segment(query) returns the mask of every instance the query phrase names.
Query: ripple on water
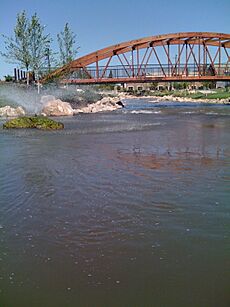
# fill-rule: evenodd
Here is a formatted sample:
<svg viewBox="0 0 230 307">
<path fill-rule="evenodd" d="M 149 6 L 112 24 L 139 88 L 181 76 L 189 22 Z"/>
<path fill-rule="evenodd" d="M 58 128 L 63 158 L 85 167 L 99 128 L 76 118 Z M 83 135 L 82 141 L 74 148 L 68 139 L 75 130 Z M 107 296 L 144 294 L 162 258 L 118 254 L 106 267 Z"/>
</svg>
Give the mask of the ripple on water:
<svg viewBox="0 0 230 307">
<path fill-rule="evenodd" d="M 4 290 L 5 299 L 11 303 L 11 297 L 22 305 L 26 298 L 39 298 L 38 303 L 45 300 L 47 305 L 65 305 L 67 297 L 73 305 L 80 301 L 78 296 L 82 294 L 82 306 L 87 302 L 89 306 L 93 306 L 99 297 L 105 298 L 105 293 L 109 293 L 108 307 L 117 301 L 117 289 L 124 300 L 140 306 L 153 301 L 162 305 L 167 290 L 167 298 L 181 297 L 186 302 L 189 282 L 191 295 L 210 305 L 215 304 L 209 294 L 224 292 L 227 282 L 226 264 L 229 257 L 225 247 L 229 232 L 227 226 L 229 222 L 229 145 L 228 118 L 201 114 L 184 115 L 175 109 L 165 107 L 146 114 L 118 113 L 88 115 L 64 120 L 66 129 L 60 132 L 26 131 L 0 131 L 0 246 L 0 288 Z M 183 112 L 191 111 L 186 108 L 179 108 Z M 196 107 L 190 110 L 195 112 L 200 110 Z M 164 304 L 170 305 L 171 299 Z M 180 287 L 171 287 L 177 283 Z M 206 280 L 214 280 L 211 284 Z"/>
</svg>

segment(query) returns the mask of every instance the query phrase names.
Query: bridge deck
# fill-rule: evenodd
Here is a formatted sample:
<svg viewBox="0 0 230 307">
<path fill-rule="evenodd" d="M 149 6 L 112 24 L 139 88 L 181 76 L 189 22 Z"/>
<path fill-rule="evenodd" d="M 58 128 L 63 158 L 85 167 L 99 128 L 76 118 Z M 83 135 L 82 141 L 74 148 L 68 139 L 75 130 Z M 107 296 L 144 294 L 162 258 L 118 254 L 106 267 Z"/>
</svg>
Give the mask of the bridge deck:
<svg viewBox="0 0 230 307">
<path fill-rule="evenodd" d="M 153 77 L 149 76 L 147 77 L 140 77 L 118 78 L 114 78 L 92 79 L 63 79 L 62 78 L 61 83 L 70 84 L 77 84 L 81 85 L 86 84 L 101 84 L 122 83 L 120 84 L 127 83 L 137 83 L 158 82 L 193 82 L 214 81 L 226 81 L 230 82 L 230 76 L 205 76 L 195 77 L 197 76 L 189 77 L 182 77 L 178 76 L 172 77 Z"/>
<path fill-rule="evenodd" d="M 230 69 L 228 65 L 224 64 L 215 66 L 207 65 L 203 65 L 197 66 L 193 64 L 180 64 L 180 66 L 174 65 L 170 67 L 166 64 L 156 65 L 158 64 L 151 64 L 143 66 L 141 65 L 135 65 L 131 67 L 127 65 L 122 66 L 120 65 L 108 67 L 104 66 L 81 68 L 78 69 L 69 74 L 68 78 L 63 79 L 62 82 L 67 83 L 86 84 L 99 83 L 112 83 L 155 82 L 172 82 L 181 81 L 179 82 L 188 81 L 230 81 Z"/>
</svg>

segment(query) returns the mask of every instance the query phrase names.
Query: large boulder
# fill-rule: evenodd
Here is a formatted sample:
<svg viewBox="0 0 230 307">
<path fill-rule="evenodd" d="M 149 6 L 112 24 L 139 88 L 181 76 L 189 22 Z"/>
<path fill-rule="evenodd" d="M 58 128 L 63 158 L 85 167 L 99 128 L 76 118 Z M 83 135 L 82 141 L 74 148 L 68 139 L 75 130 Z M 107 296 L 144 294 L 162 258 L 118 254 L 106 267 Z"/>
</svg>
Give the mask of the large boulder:
<svg viewBox="0 0 230 307">
<path fill-rule="evenodd" d="M 25 114 L 25 110 L 21 107 L 20 106 L 16 108 L 14 108 L 9 106 L 5 106 L 5 107 L 0 108 L 0 116 L 3 117 L 13 117 L 24 116 Z"/>
<path fill-rule="evenodd" d="M 59 99 L 54 99 L 56 100 L 52 100 L 45 103 L 42 110 L 42 115 L 47 116 L 71 116 L 75 113 L 74 112 L 70 104 Z"/>
<path fill-rule="evenodd" d="M 79 109 L 75 109 L 74 112 L 74 114 L 83 113 L 93 113 L 109 111 L 113 111 L 118 109 L 124 107 L 123 103 L 121 102 L 119 98 L 115 97 L 105 97 L 95 103 L 90 104 L 85 107 Z"/>
<path fill-rule="evenodd" d="M 55 96 L 51 95 L 46 95 L 42 96 L 40 101 L 41 101 L 42 104 L 46 104 L 48 102 L 56 100 Z"/>
</svg>

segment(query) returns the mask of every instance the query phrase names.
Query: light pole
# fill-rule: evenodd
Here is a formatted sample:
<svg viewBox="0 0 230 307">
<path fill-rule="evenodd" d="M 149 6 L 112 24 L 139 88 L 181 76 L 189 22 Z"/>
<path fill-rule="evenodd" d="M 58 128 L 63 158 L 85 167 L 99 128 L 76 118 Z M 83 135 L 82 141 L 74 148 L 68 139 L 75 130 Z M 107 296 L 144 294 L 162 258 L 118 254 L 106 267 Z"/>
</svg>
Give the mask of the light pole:
<svg viewBox="0 0 230 307">
<path fill-rule="evenodd" d="M 46 54 L 47 60 L 48 70 L 49 74 L 51 70 L 50 55 L 50 49 L 48 48 L 46 48 Z"/>
</svg>

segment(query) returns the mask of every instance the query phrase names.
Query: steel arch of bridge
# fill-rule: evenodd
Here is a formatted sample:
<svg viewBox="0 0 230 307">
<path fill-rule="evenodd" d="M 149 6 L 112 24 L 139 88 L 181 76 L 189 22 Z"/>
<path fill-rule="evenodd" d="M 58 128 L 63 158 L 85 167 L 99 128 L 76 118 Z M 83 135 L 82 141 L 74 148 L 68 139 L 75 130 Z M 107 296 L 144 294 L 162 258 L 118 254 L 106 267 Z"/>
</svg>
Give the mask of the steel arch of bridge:
<svg viewBox="0 0 230 307">
<path fill-rule="evenodd" d="M 179 33 L 153 36 L 125 42 L 102 49 L 79 58 L 56 70 L 44 78 L 43 82 L 57 77 L 61 77 L 62 82 L 77 84 L 123 83 L 133 82 L 194 81 L 219 80 L 230 81 L 229 55 L 230 41 L 230 34 L 203 32 L 187 32 L 183 33 Z M 110 63 L 116 60 L 116 65 Z M 164 62 L 161 58 L 164 57 Z"/>
</svg>

